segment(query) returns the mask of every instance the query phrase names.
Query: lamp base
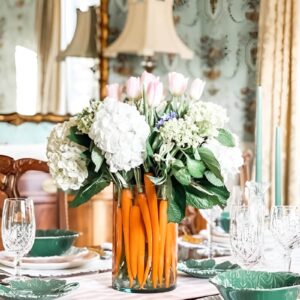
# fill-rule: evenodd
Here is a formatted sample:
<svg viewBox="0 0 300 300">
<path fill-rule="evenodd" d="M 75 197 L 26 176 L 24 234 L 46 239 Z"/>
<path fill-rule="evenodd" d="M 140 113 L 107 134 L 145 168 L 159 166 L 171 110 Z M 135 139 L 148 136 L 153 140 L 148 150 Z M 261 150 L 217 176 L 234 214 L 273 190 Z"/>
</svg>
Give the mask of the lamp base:
<svg viewBox="0 0 300 300">
<path fill-rule="evenodd" d="M 154 60 L 152 56 L 146 56 L 148 57 L 144 57 L 143 61 L 141 63 L 142 66 L 147 72 L 152 73 L 156 66 L 155 60 Z"/>
</svg>

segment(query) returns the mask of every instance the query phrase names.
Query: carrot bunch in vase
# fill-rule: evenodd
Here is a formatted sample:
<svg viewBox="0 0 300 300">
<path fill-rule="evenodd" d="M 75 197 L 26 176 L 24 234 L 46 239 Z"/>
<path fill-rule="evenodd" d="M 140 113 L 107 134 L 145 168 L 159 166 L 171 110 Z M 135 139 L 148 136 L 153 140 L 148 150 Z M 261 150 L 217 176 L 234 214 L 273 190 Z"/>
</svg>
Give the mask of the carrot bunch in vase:
<svg viewBox="0 0 300 300">
<path fill-rule="evenodd" d="M 219 105 L 206 101 L 200 101 L 205 84 L 200 78 L 194 79 L 189 86 L 189 80 L 183 74 L 172 72 L 168 74 L 168 84 L 166 89 L 160 78 L 144 71 L 141 77 L 129 77 L 123 88 L 120 84 L 108 85 L 107 96 L 103 101 L 94 100 L 76 116 L 54 127 L 48 139 L 47 154 L 49 169 L 57 186 L 64 190 L 76 191 L 76 195 L 70 206 L 75 207 L 84 203 L 112 183 L 118 192 L 114 204 L 113 279 L 113 288 L 125 291 L 162 291 L 174 288 L 176 284 L 177 238 L 177 225 L 184 218 L 186 205 L 192 206 L 198 209 L 212 207 L 216 205 L 224 207 L 230 195 L 226 185 L 227 181 L 238 173 L 243 160 L 236 135 L 226 128 L 229 119 L 226 110 Z"/>
<path fill-rule="evenodd" d="M 149 178 L 150 173 L 145 173 L 143 183 L 140 177 L 139 170 L 135 170 L 136 178 L 136 187 L 132 189 L 124 188 L 121 191 L 120 203 L 117 204 L 116 224 L 115 233 L 116 239 L 115 246 L 114 277 L 123 276 L 120 258 L 122 251 L 122 246 L 124 253 L 123 269 L 126 266 L 129 283 L 130 288 L 134 287 L 138 289 L 143 289 L 148 280 L 147 286 L 155 288 L 168 287 L 175 284 L 177 263 L 177 227 L 175 223 L 168 223 L 167 216 L 167 199 L 158 199 L 156 188 Z M 118 220 L 123 220 L 127 218 L 127 222 L 119 223 Z M 120 233 L 120 226 L 122 226 L 121 234 Z M 121 211 L 121 217 L 118 215 Z"/>
</svg>

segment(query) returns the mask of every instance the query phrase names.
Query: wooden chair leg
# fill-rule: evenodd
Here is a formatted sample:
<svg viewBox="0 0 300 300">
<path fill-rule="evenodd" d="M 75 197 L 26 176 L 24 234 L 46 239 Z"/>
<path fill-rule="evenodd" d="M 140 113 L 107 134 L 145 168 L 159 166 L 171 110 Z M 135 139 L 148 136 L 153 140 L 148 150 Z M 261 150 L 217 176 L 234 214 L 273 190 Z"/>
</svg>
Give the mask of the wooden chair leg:
<svg viewBox="0 0 300 300">
<path fill-rule="evenodd" d="M 62 229 L 69 229 L 69 224 L 68 211 L 68 207 L 67 194 L 64 192 L 59 190 L 58 193 L 58 204 L 59 222 L 59 228 Z"/>
</svg>

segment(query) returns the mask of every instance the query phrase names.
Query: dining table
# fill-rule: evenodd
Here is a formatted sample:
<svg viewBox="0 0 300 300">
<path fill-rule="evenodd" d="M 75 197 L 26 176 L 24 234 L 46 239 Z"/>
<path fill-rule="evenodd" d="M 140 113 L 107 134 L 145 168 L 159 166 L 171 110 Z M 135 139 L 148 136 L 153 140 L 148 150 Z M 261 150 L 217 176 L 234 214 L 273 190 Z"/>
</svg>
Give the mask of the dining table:
<svg viewBox="0 0 300 300">
<path fill-rule="evenodd" d="M 131 299 L 149 300 L 160 299 L 172 299 L 176 300 L 183 299 L 220 299 L 217 295 L 219 294 L 217 289 L 213 285 L 209 283 L 208 279 L 204 279 L 192 278 L 182 273 L 178 273 L 177 285 L 176 289 L 168 292 L 160 293 L 128 293 L 115 290 L 111 288 L 111 272 L 104 272 L 102 273 L 87 275 L 80 277 L 69 278 L 69 280 L 80 282 L 80 287 L 61 299 L 69 300 L 98 299 L 108 299 L 112 300 Z M 208 296 L 214 296 L 209 298 Z"/>
<path fill-rule="evenodd" d="M 209 282 L 209 279 L 203 279 L 191 277 L 184 273 L 179 271 L 178 273 L 176 289 L 168 292 L 160 293 L 128 293 L 112 289 L 112 278 L 111 271 L 99 271 L 101 272 L 92 274 L 67 278 L 68 281 L 74 281 L 79 282 L 80 287 L 61 299 L 67 300 L 100 299 L 108 299 L 112 300 L 125 299 L 138 299 L 142 300 L 163 299 L 185 299 L 220 300 L 222 299 L 216 287 Z M 269 238 L 263 257 L 260 264 L 254 267 L 255 270 L 276 271 L 280 271 L 284 270 L 283 252 L 281 251 L 281 247 L 277 244 L 275 240 Z M 300 249 L 294 249 L 292 257 L 292 272 L 300 273 Z M 227 261 L 225 260 L 235 261 L 234 257 L 227 256 L 225 257 L 216 258 L 217 262 Z"/>
<path fill-rule="evenodd" d="M 216 287 L 208 281 L 210 279 L 194 278 L 178 270 L 177 285 L 174 290 L 162 293 L 129 293 L 116 290 L 112 288 L 111 257 L 105 258 L 101 258 L 85 266 L 63 270 L 40 270 L 42 269 L 29 270 L 23 269 L 23 275 L 31 277 L 38 277 L 42 279 L 49 279 L 54 278 L 63 279 L 70 283 L 78 282 L 79 286 L 70 293 L 59 299 L 72 300 L 83 300 L 88 299 L 92 300 L 103 299 L 115 300 L 122 299 L 138 299 L 142 300 L 161 299 L 185 299 L 220 300 L 222 299 Z M 260 263 L 252 268 L 253 270 L 276 271 L 284 271 L 283 253 L 280 247 L 275 240 L 270 240 L 266 244 L 264 254 Z M 294 249 L 292 257 L 292 272 L 300 273 L 300 249 Z M 237 262 L 233 256 L 215 257 L 217 263 L 225 261 Z M 11 268 L 0 265 L 0 270 L 12 273 Z"/>
</svg>

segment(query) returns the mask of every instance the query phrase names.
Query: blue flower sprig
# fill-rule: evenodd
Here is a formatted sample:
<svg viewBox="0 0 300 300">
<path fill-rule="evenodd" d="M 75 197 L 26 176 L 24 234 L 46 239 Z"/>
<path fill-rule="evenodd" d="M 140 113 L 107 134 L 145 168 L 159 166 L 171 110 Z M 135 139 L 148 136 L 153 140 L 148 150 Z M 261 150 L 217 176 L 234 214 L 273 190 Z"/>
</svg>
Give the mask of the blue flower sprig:
<svg viewBox="0 0 300 300">
<path fill-rule="evenodd" d="M 177 113 L 173 111 L 169 112 L 168 114 L 164 114 L 161 118 L 156 124 L 156 128 L 158 129 L 165 124 L 165 122 L 169 121 L 170 120 L 174 119 L 178 117 Z"/>
</svg>

